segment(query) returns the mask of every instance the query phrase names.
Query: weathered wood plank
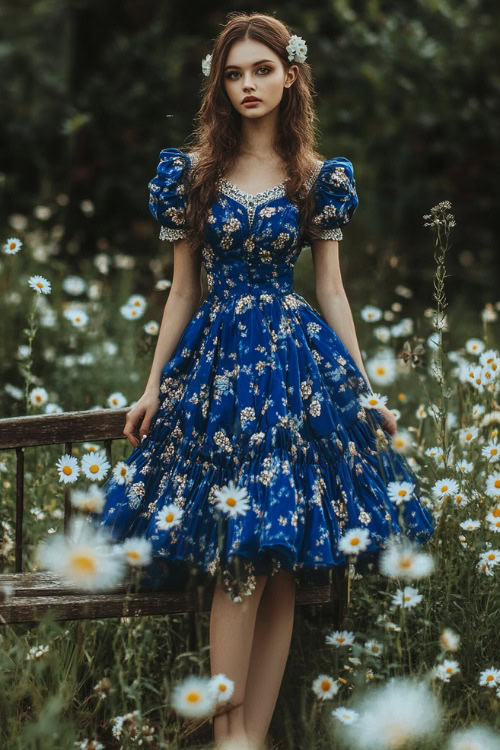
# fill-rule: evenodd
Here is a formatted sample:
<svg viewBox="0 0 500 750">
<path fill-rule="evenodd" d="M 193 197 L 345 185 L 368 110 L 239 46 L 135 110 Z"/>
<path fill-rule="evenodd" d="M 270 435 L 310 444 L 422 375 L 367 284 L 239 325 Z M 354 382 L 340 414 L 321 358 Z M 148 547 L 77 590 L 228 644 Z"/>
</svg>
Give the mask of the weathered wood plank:
<svg viewBox="0 0 500 750">
<path fill-rule="evenodd" d="M 123 432 L 129 407 L 121 409 L 105 409 L 76 412 L 66 412 L 52 415 L 42 414 L 0 419 L 0 450 L 43 445 L 61 444 L 68 442 L 99 441 L 107 439 L 125 439 Z"/>
<path fill-rule="evenodd" d="M 56 620 L 88 619 L 130 616 L 176 614 L 210 610 L 213 594 L 213 587 L 190 591 L 148 591 L 133 593 L 111 593 L 107 592 L 70 594 L 67 590 L 63 592 L 57 587 L 51 595 L 46 593 L 37 595 L 18 595 L 27 588 L 17 589 L 12 597 L 0 605 L 0 624 L 39 621 L 40 617 L 47 612 L 51 612 Z M 331 601 L 331 586 L 305 588 L 297 587 L 296 606 L 303 606 L 309 604 L 325 604 Z"/>
</svg>

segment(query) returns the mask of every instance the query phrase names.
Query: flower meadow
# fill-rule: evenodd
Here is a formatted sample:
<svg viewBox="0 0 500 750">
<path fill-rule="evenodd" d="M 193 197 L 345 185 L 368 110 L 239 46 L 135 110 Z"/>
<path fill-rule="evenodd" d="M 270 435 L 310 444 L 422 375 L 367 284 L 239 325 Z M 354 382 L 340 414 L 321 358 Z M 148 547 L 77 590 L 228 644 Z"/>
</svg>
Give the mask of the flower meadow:
<svg viewBox="0 0 500 750">
<path fill-rule="evenodd" d="M 362 571 L 357 565 L 370 541 L 367 529 L 350 529 L 339 542 L 348 557 L 348 614 L 339 628 L 327 606 L 297 607 L 291 649 L 269 737 L 269 748 L 373 750 L 499 750 L 500 656 L 498 645 L 500 546 L 500 403 L 499 300 L 485 304 L 465 330 L 455 299 L 449 305 L 445 289 L 446 262 L 455 221 L 448 201 L 442 201 L 424 219 L 433 243 L 434 272 L 431 308 L 416 302 L 410 285 L 399 282 L 388 290 L 394 297 L 390 305 L 352 301 L 363 359 L 375 393 L 362 397 L 366 409 L 386 404 L 398 423 L 393 445 L 407 457 L 421 484 L 423 501 L 433 513 L 437 528 L 426 546 L 401 538 L 390 538 L 377 561 Z M 210 675 L 208 612 L 190 614 L 55 621 L 48 614 L 39 624 L 0 625 L 0 746 L 15 750 L 213 747 L 210 716 L 233 695 L 234 681 L 226 674 Z M 54 221 L 51 206 L 36 206 L 33 219 L 11 214 L 0 257 L 1 306 L 5 330 L 1 397 L 4 417 L 131 406 L 146 380 L 169 282 L 170 259 L 136 260 L 105 245 L 80 265 L 79 274 L 69 274 L 60 252 L 61 227 Z M 150 543 L 140 538 L 112 545 L 106 532 L 87 523 L 104 508 L 101 485 L 112 473 L 118 483 L 132 482 L 134 469 L 123 462 L 131 447 L 126 441 L 114 441 L 112 464 L 101 444 L 75 443 L 71 455 L 58 446 L 40 446 L 25 452 L 24 570 L 52 570 L 88 593 L 111 587 L 130 576 L 131 586 L 151 559 Z M 0 453 L 0 571 L 14 572 L 15 452 Z M 248 508 L 245 491 L 230 484 L 216 491 L 216 503 L 223 519 L 246 513 Z M 388 496 L 401 511 L 416 489 L 410 482 L 390 482 Z M 182 511 L 173 503 L 158 514 L 157 525 L 164 530 L 182 522 Z M 63 530 L 64 491 L 70 487 L 73 518 L 66 535 Z M 0 600 L 13 596 L 11 587 L 2 586 Z M 149 295 L 136 292 L 141 280 Z"/>
</svg>

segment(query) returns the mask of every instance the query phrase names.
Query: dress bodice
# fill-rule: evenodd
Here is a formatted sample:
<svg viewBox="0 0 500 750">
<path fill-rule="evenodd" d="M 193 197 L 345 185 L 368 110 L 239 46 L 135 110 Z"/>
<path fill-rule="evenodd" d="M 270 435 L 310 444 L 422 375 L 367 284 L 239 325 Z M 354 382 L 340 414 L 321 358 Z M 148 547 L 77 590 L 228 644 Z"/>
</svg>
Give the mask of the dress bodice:
<svg viewBox="0 0 500 750">
<path fill-rule="evenodd" d="M 218 197 L 211 207 L 205 229 L 205 242 L 201 251 L 202 261 L 207 273 L 209 292 L 226 299 L 255 286 L 262 293 L 288 293 L 292 290 L 293 268 L 304 246 L 299 239 L 299 210 L 286 196 L 285 182 L 254 194 L 247 193 L 224 178 L 218 180 Z M 343 236 L 340 227 L 350 221 L 358 202 L 352 163 L 346 157 L 335 157 L 322 162 L 318 160 L 306 183 L 306 190 L 315 190 L 315 209 L 312 222 L 319 226 L 321 239 L 341 240 Z M 189 175 L 197 160 L 197 155 L 185 153 L 175 148 L 162 149 L 156 176 L 149 183 L 149 207 L 152 215 L 161 222 L 160 239 L 175 241 L 186 236 L 186 228 L 184 208 L 189 184 Z"/>
</svg>

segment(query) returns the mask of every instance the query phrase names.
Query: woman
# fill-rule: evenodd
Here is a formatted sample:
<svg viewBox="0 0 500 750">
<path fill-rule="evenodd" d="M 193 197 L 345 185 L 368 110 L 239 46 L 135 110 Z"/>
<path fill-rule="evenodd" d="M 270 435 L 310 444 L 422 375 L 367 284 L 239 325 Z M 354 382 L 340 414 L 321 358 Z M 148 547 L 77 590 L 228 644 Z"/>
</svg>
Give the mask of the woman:
<svg viewBox="0 0 500 750">
<path fill-rule="evenodd" d="M 313 85 L 304 42 L 272 15 L 232 13 L 202 66 L 207 78 L 195 139 L 189 151 L 162 149 L 157 174 L 149 184 L 151 213 L 161 222 L 160 237 L 174 242 L 174 276 L 145 393 L 129 412 L 124 433 L 135 448 L 126 462 L 136 473 L 126 486 L 111 481 L 101 524 L 111 526 L 116 540 L 135 535 L 151 540 L 155 562 L 166 561 L 176 573 L 194 567 L 217 578 L 210 619 L 212 674 L 223 673 L 235 682 L 232 698 L 214 717 L 215 740 L 238 739 L 263 748 L 285 667 L 292 633 L 296 582 L 377 552 L 390 535 L 402 532 L 423 542 L 433 533 L 432 519 L 415 492 L 401 509 L 389 496 L 388 481 L 419 485 L 404 457 L 393 449 L 390 438 L 396 432 L 395 416 L 383 405 L 374 410 L 365 399 L 371 392 L 339 270 L 340 227 L 350 221 L 358 203 L 353 167 L 346 157 L 321 158 L 314 148 Z M 306 241 L 311 245 L 320 314 L 292 289 L 293 267 Z M 201 305 L 201 263 L 207 271 L 209 294 Z"/>
</svg>

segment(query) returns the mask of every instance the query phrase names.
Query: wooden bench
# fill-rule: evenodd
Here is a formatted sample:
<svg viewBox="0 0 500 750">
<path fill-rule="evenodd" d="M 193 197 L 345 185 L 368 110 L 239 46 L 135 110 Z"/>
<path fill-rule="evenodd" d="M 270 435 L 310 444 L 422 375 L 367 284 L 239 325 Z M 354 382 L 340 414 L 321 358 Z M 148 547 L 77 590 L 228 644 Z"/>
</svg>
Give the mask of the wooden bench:
<svg viewBox="0 0 500 750">
<path fill-rule="evenodd" d="M 37 622 L 47 613 L 57 620 L 88 619 L 110 617 L 190 613 L 190 629 L 194 634 L 195 626 L 194 619 L 196 611 L 209 611 L 213 593 L 212 586 L 190 590 L 131 590 L 128 578 L 113 589 L 96 593 L 83 592 L 56 575 L 46 571 L 23 571 L 23 525 L 25 505 L 24 448 L 34 446 L 64 444 L 64 453 L 71 454 L 73 443 L 88 442 L 102 442 L 109 462 L 113 467 L 112 452 L 113 439 L 126 439 L 123 434 L 128 409 L 98 410 L 0 419 L 0 450 L 16 450 L 15 551 L 15 571 L 0 573 L 0 585 L 7 583 L 13 584 L 13 595 L 0 604 L 0 624 Z M 335 571 L 328 586 L 297 587 L 296 606 L 322 605 L 322 613 L 338 624 L 344 619 L 347 587 L 344 572 Z M 64 529 L 66 533 L 72 515 L 71 496 L 71 485 L 64 485 Z"/>
</svg>

